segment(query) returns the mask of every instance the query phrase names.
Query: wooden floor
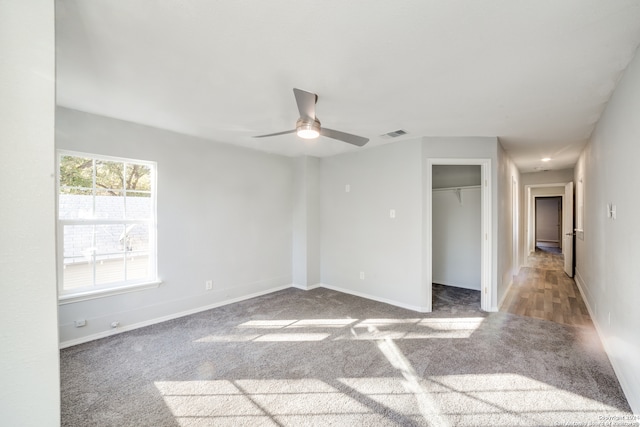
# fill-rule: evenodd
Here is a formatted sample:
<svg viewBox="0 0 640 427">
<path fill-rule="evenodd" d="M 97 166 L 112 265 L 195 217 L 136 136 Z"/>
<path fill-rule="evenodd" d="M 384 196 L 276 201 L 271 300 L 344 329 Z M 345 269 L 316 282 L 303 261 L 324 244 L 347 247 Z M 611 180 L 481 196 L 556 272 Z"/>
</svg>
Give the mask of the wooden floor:
<svg viewBox="0 0 640 427">
<path fill-rule="evenodd" d="M 563 270 L 563 255 L 555 248 L 537 247 L 535 253 L 528 257 L 527 265 L 521 268 L 519 274 L 514 278 L 514 282 L 500 310 L 505 312 L 572 325 L 585 325 L 592 326 L 592 322 L 578 289 L 573 279 L 568 277 Z"/>
</svg>

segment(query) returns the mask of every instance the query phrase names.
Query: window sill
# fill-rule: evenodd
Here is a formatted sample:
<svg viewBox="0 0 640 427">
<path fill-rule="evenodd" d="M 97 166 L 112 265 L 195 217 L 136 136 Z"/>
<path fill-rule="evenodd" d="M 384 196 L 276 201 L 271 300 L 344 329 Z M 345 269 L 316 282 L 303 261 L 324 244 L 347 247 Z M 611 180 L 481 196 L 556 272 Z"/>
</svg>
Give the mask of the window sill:
<svg viewBox="0 0 640 427">
<path fill-rule="evenodd" d="M 116 295 L 139 291 L 149 289 L 158 288 L 162 282 L 159 280 L 147 282 L 114 288 L 95 290 L 71 294 L 61 295 L 58 298 L 58 304 L 63 305 L 68 304 L 100 298 Z"/>
</svg>

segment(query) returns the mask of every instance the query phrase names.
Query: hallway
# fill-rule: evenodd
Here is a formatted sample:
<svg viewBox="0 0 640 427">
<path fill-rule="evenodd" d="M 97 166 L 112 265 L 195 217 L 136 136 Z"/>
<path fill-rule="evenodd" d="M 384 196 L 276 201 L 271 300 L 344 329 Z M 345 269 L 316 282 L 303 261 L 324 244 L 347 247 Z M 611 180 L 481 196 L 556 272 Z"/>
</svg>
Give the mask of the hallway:
<svg viewBox="0 0 640 427">
<path fill-rule="evenodd" d="M 557 252 L 557 248 L 537 247 L 534 254 L 528 257 L 526 265 L 521 268 L 518 275 L 514 278 L 514 282 L 507 295 L 500 311 L 569 325 L 588 326 L 594 326 L 581 295 L 573 279 L 568 277 L 563 270 L 563 255 Z"/>
</svg>

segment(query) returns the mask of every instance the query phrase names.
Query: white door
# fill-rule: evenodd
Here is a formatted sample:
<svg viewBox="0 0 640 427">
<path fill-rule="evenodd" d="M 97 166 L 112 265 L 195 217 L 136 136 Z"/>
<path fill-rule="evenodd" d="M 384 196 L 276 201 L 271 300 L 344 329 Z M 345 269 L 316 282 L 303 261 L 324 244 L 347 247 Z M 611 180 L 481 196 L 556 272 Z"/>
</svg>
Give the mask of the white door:
<svg viewBox="0 0 640 427">
<path fill-rule="evenodd" d="M 570 182 L 565 185 L 565 190 L 563 212 L 563 227 L 564 243 L 563 247 L 564 261 L 564 271 L 569 277 L 573 277 L 573 249 L 574 235 L 573 212 L 573 182 Z"/>
</svg>

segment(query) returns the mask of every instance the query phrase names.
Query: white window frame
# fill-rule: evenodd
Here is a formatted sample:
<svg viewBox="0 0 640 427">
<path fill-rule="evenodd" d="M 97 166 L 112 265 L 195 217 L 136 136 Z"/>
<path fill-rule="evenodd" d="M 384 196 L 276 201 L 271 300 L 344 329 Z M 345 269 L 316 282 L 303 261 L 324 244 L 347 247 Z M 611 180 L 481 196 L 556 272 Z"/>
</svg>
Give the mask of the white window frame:
<svg viewBox="0 0 640 427">
<path fill-rule="evenodd" d="M 58 300 L 60 305 L 81 301 L 158 287 L 161 283 L 157 271 L 157 162 L 150 161 L 101 155 L 96 154 L 64 150 L 56 150 L 56 212 L 57 234 L 57 268 Z M 151 219 L 101 219 L 97 218 L 67 219 L 60 219 L 59 209 L 60 205 L 60 163 L 63 156 L 69 156 L 89 158 L 95 161 L 106 161 L 138 164 L 148 166 L 151 171 L 150 181 L 151 187 L 150 195 L 151 213 Z M 150 275 L 143 279 L 115 282 L 98 285 L 92 284 L 85 287 L 72 290 L 65 290 L 63 277 L 64 271 L 64 227 L 70 225 L 107 225 L 110 224 L 144 224 L 149 226 L 149 246 L 148 250 Z M 94 178 L 93 191 L 95 196 L 96 187 Z M 126 204 L 126 189 L 123 190 Z"/>
</svg>

